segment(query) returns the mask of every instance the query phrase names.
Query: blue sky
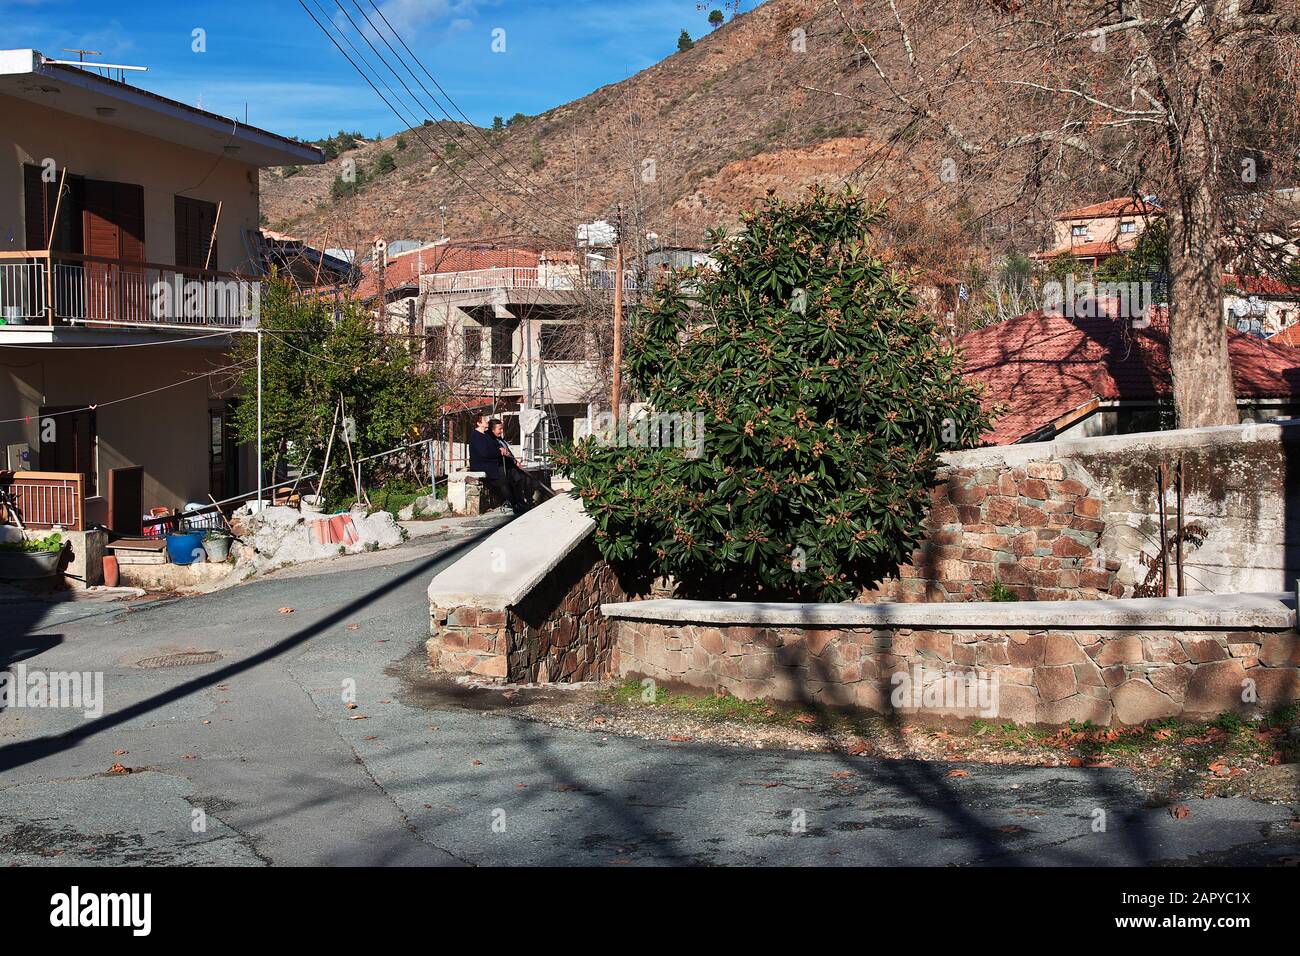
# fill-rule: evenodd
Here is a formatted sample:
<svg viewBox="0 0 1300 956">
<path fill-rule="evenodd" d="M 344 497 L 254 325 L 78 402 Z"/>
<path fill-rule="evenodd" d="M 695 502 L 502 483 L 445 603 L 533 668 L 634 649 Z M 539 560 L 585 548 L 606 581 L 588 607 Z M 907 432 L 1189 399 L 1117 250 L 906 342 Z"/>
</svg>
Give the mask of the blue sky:
<svg viewBox="0 0 1300 956">
<path fill-rule="evenodd" d="M 52 57 L 64 57 L 64 47 L 102 51 L 102 61 L 149 66 L 149 72 L 129 76 L 134 85 L 219 113 L 243 118 L 246 101 L 250 123 L 289 135 L 312 139 L 344 129 L 389 134 L 403 125 L 366 85 L 295 0 L 151 0 L 122 0 L 109 6 L 102 0 L 0 0 L 4 48 L 33 47 Z M 673 52 L 683 26 L 696 38 L 710 29 L 695 0 L 373 0 L 469 118 L 486 126 L 494 115 L 536 114 L 638 72 Z M 323 20 L 314 2 L 347 28 L 338 2 L 359 22 L 354 0 L 303 0 Z M 193 52 L 195 29 L 205 30 L 206 52 Z M 494 30 L 504 30 L 505 53 L 493 52 Z M 352 41 L 373 60 L 369 47 L 352 31 Z M 378 23 L 369 0 L 355 0 Z M 743 10 L 757 6 L 757 0 L 744 0 Z M 376 47 L 388 56 L 388 49 L 372 36 Z M 395 90 L 402 92 L 394 78 L 384 74 Z"/>
</svg>

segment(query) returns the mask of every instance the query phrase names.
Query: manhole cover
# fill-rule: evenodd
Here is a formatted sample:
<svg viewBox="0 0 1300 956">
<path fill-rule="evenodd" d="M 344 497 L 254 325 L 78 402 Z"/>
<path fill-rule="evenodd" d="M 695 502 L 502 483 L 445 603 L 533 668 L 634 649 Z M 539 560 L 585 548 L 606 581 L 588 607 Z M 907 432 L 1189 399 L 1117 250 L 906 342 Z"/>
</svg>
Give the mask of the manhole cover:
<svg viewBox="0 0 1300 956">
<path fill-rule="evenodd" d="M 205 664 L 216 662 L 222 659 L 222 655 L 218 652 L 212 651 L 197 651 L 193 652 L 184 652 L 143 659 L 135 665 L 142 668 L 163 668 Z"/>
</svg>

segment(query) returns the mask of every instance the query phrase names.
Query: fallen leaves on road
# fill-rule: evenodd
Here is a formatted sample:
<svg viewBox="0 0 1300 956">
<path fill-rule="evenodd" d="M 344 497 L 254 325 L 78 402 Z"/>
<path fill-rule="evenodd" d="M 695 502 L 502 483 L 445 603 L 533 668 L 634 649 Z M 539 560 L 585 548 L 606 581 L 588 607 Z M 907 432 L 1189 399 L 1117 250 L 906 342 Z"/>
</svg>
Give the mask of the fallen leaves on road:
<svg viewBox="0 0 1300 956">
<path fill-rule="evenodd" d="M 283 614 L 291 614 L 295 612 L 295 609 L 291 607 L 282 607 L 278 609 L 278 613 Z"/>
<path fill-rule="evenodd" d="M 805 714 L 795 716 L 794 721 L 800 724 L 813 724 L 817 723 L 817 718 L 811 715 Z"/>
<path fill-rule="evenodd" d="M 350 720 L 361 720 L 368 719 L 368 715 L 355 714 L 357 715 L 351 715 L 347 718 Z"/>
<path fill-rule="evenodd" d="M 114 751 L 113 750 L 113 755 L 118 757 L 126 755 L 130 752 L 124 749 L 119 749 Z"/>
<path fill-rule="evenodd" d="M 672 742 L 688 742 L 693 739 L 691 736 L 678 734 L 672 734 L 667 739 Z"/>
<path fill-rule="evenodd" d="M 477 766 L 482 765 L 482 761 L 477 759 L 472 759 L 471 764 Z"/>
<path fill-rule="evenodd" d="M 346 625 L 347 630 L 354 631 L 360 628 L 359 624 L 354 623 Z"/>
<path fill-rule="evenodd" d="M 1176 804 L 1170 807 L 1169 812 L 1172 817 L 1178 820 L 1185 819 L 1190 813 L 1190 808 L 1183 804 Z"/>
<path fill-rule="evenodd" d="M 961 769 L 955 769 L 950 771 L 945 775 L 948 777 L 963 778 L 971 776 L 970 775 L 969 771 Z"/>
<path fill-rule="evenodd" d="M 110 774 L 121 775 L 132 773 L 131 769 L 120 763 L 114 763 L 107 772 Z"/>
<path fill-rule="evenodd" d="M 832 772 L 832 779 L 844 779 L 851 778 L 855 776 L 853 772 L 846 770 L 839 771 Z"/>
<path fill-rule="evenodd" d="M 350 710 L 354 710 L 358 708 L 359 705 L 354 702 L 350 702 L 346 704 L 346 708 Z"/>
</svg>

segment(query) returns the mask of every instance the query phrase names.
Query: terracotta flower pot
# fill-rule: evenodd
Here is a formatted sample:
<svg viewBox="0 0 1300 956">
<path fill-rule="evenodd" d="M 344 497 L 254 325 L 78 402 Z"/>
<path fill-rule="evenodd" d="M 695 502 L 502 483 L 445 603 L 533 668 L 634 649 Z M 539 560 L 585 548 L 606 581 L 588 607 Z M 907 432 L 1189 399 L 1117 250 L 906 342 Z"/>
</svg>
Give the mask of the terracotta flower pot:
<svg viewBox="0 0 1300 956">
<path fill-rule="evenodd" d="M 114 556 L 109 555 L 103 558 L 103 573 L 105 586 L 112 588 L 118 587 L 120 579 L 120 575 L 118 559 Z"/>
</svg>

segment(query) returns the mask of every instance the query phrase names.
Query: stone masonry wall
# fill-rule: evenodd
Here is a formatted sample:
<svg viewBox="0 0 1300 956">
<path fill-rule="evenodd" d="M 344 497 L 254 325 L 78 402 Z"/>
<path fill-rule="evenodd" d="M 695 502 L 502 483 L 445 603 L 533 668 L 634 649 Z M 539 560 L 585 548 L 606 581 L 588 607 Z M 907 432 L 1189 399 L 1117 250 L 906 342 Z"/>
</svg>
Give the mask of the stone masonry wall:
<svg viewBox="0 0 1300 956">
<path fill-rule="evenodd" d="M 590 538 L 562 561 L 518 606 L 497 611 L 474 606 L 432 607 L 432 637 L 426 646 L 432 669 L 518 683 L 555 681 L 572 682 L 598 679 L 608 675 L 615 625 L 600 613 L 600 605 L 630 599 L 611 568 L 600 557 Z"/>
<path fill-rule="evenodd" d="M 864 603 L 989 600 L 996 580 L 1023 600 L 1131 597 L 1149 573 L 1143 561 L 1159 555 L 1158 468 L 1167 467 L 1165 502 L 1170 540 L 1175 533 L 1173 477 L 1183 465 L 1185 526 L 1199 528 L 1205 537 L 1184 547 L 1186 593 L 1291 591 L 1300 572 L 1300 515 L 1291 513 L 1300 485 L 1300 426 L 1252 425 L 1107 437 L 956 452 L 944 456 L 920 544 L 895 576 L 859 597 Z M 1171 594 L 1175 592 L 1170 545 Z"/>
<path fill-rule="evenodd" d="M 912 555 L 911 563 L 900 567 L 898 576 L 861 595 L 862 602 L 892 601 L 901 602 L 970 601 L 990 600 L 997 582 L 1024 600 L 1054 600 L 1121 596 L 1125 592 L 1116 575 L 1121 562 L 1107 556 L 1100 543 L 1107 524 L 1101 519 L 1103 501 L 1093 493 L 1091 478 L 1078 462 L 1031 462 L 1015 467 L 948 468 L 940 473 L 940 481 L 931 491 L 931 506 L 925 522 L 925 539 Z"/>
<path fill-rule="evenodd" d="M 1056 725 L 1070 720 L 1130 725 L 1164 717 L 1263 712 L 1300 698 L 1300 644 L 1293 630 L 1062 629 L 1026 630 L 903 627 L 819 628 L 689 624 L 620 619 L 613 665 L 616 675 L 729 693 L 742 698 L 865 708 L 876 713 L 919 712 L 938 718 L 981 718 Z M 983 713 L 972 707 L 940 706 L 894 706 L 891 697 L 897 673 L 909 674 L 925 687 L 951 676 L 964 680 L 979 676 L 997 682 L 996 713 Z"/>
</svg>

